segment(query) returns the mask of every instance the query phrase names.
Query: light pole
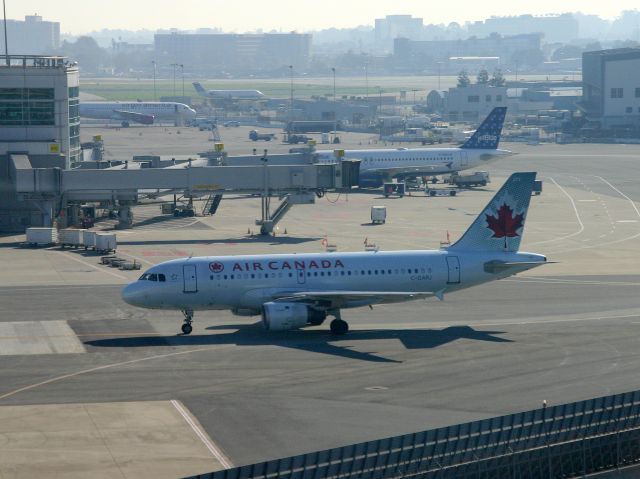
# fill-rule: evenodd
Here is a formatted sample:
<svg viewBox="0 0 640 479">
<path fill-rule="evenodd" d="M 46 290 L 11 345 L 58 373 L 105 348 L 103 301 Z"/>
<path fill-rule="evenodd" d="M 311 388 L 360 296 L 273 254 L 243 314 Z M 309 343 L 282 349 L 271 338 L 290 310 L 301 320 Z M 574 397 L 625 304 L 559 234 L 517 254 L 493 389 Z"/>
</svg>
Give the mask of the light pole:
<svg viewBox="0 0 640 479">
<path fill-rule="evenodd" d="M 379 102 L 378 117 L 379 129 L 380 127 L 379 139 L 382 140 L 383 127 L 382 122 L 380 118 L 382 111 L 382 88 L 379 86 L 377 86 L 379 93 Z"/>
<path fill-rule="evenodd" d="M 368 62 L 364 64 L 365 78 L 366 95 L 367 103 L 368 103 L 369 96 L 368 81 Z"/>
<path fill-rule="evenodd" d="M 185 94 L 184 75 L 184 65 L 182 64 L 180 64 L 181 71 L 182 87 L 182 100 L 184 103 Z"/>
<path fill-rule="evenodd" d="M 171 65 L 173 68 L 173 96 L 175 100 L 176 94 L 176 67 L 179 65 L 176 63 L 171 64 Z"/>
<path fill-rule="evenodd" d="M 10 67 L 10 61 L 8 51 L 8 43 L 6 15 L 6 11 L 5 0 L 3 0 L 3 7 L 4 29 L 5 50 L 6 60 L 6 65 Z"/>
<path fill-rule="evenodd" d="M 156 61 L 154 60 L 151 62 L 153 66 L 153 79 L 154 97 L 154 102 L 157 101 L 156 84 Z"/>
<path fill-rule="evenodd" d="M 289 65 L 290 73 L 290 101 L 289 118 L 290 123 L 293 119 L 294 94 L 293 83 L 293 65 Z"/>
<path fill-rule="evenodd" d="M 333 131 L 334 141 L 335 143 L 337 124 L 337 114 L 336 93 L 336 71 L 335 67 L 332 67 L 333 79 L 333 92 L 334 114 L 334 127 Z"/>
</svg>

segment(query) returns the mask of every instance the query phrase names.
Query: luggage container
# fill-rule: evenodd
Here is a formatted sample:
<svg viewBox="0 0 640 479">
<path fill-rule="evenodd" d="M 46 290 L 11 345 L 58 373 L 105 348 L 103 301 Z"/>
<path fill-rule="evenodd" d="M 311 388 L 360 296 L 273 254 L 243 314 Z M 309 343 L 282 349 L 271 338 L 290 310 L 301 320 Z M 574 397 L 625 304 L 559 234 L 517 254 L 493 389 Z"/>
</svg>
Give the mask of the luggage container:
<svg viewBox="0 0 640 479">
<path fill-rule="evenodd" d="M 386 214 L 387 216 L 386 206 L 371 206 L 371 224 L 384 224 L 386 221 Z"/>
<path fill-rule="evenodd" d="M 95 249 L 95 241 L 96 233 L 95 231 L 83 230 L 82 237 L 83 235 L 83 243 L 85 250 L 91 249 Z"/>
<path fill-rule="evenodd" d="M 77 248 L 83 245 L 83 231 L 85 230 L 68 228 L 67 229 L 63 229 L 58 232 L 58 242 L 62 248 L 67 246 Z"/>
<path fill-rule="evenodd" d="M 117 247 L 117 241 L 115 233 L 96 233 L 95 240 L 95 251 L 101 254 L 106 254 L 111 252 L 115 252 Z"/>
<path fill-rule="evenodd" d="M 56 244 L 58 236 L 58 232 L 56 228 L 44 227 L 31 227 L 26 229 L 26 243 L 31 246 L 46 246 Z"/>
</svg>

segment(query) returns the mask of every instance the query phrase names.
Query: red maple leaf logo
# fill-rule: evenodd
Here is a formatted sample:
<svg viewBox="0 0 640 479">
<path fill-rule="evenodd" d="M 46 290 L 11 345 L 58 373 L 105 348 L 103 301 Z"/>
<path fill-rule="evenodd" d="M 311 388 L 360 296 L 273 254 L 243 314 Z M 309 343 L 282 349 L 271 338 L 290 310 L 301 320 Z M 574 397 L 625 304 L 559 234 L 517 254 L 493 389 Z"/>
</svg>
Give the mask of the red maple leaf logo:
<svg viewBox="0 0 640 479">
<path fill-rule="evenodd" d="M 513 215 L 513 210 L 505 203 L 498 209 L 498 216 L 496 217 L 492 215 L 486 215 L 488 226 L 493 232 L 493 238 L 514 237 L 519 236 L 517 230 L 523 226 L 523 221 L 524 219 L 522 214 Z"/>
<path fill-rule="evenodd" d="M 224 270 L 224 266 L 222 263 L 218 262 L 214 262 L 209 264 L 209 267 L 212 272 L 217 273 L 221 272 Z"/>
</svg>

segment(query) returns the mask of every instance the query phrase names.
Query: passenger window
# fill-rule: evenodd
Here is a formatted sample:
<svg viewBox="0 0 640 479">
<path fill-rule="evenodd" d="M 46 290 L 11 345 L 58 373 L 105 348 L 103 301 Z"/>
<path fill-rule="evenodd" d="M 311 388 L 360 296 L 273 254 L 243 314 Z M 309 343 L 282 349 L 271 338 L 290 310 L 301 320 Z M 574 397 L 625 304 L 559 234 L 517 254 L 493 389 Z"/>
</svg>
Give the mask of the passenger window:
<svg viewBox="0 0 640 479">
<path fill-rule="evenodd" d="M 226 280 L 227 279 L 227 275 L 224 275 L 224 279 Z"/>
<path fill-rule="evenodd" d="M 152 281 L 156 281 L 157 283 L 157 274 L 150 274 L 149 276 L 149 280 Z"/>
<path fill-rule="evenodd" d="M 210 280 L 213 280 L 214 278 L 214 276 L 212 275 L 210 275 Z M 164 281 L 162 278 L 161 281 Z"/>
</svg>

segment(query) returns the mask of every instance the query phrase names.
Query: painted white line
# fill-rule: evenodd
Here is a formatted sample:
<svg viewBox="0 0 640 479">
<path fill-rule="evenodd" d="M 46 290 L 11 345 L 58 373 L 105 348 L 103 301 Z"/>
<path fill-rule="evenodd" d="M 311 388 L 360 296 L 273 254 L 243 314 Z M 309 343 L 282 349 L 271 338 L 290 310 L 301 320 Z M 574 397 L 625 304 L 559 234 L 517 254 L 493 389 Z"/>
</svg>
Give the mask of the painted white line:
<svg viewBox="0 0 640 479">
<path fill-rule="evenodd" d="M 75 289 L 85 289 L 106 288 L 121 288 L 121 285 L 112 284 L 104 285 L 105 284 L 85 285 L 87 284 L 81 285 L 65 284 L 65 286 L 51 286 L 43 285 L 39 287 L 22 287 L 0 286 L 0 295 L 5 293 L 9 293 L 19 291 L 35 291 L 42 292 L 60 290 L 65 290 L 67 291 L 72 288 Z M 41 284 L 40 282 L 35 284 Z"/>
<path fill-rule="evenodd" d="M 577 207 L 574 200 L 568 192 L 562 187 L 558 184 L 554 178 L 550 177 L 549 178 L 561 191 L 564 194 L 569 198 L 579 225 L 579 229 L 575 232 L 565 236 L 557 237 L 552 239 L 535 242 L 529 245 L 536 245 L 548 243 L 558 241 L 572 237 L 580 234 L 584 231 L 585 227 L 578 212 Z"/>
<path fill-rule="evenodd" d="M 579 200 L 576 201 L 580 202 L 595 202 L 598 200 L 592 199 L 583 199 Z"/>
<path fill-rule="evenodd" d="M 221 346 L 209 346 L 190 350 L 156 355 L 120 362 L 108 364 L 92 368 L 82 370 L 62 375 L 45 380 L 26 386 L 17 389 L 0 395 L 0 401 L 26 391 L 32 390 L 42 386 L 58 382 L 67 379 L 98 371 L 134 364 L 156 359 L 161 359 L 176 356 L 217 349 L 221 349 Z"/>
<path fill-rule="evenodd" d="M 98 266 L 85 261 L 71 254 L 61 251 L 57 251 L 53 251 L 76 261 L 92 268 L 98 271 L 111 275 L 120 279 L 128 280 L 130 279 L 107 269 L 98 267 Z"/>
<path fill-rule="evenodd" d="M 617 220 L 617 223 L 636 223 L 639 221 L 637 220 Z"/>
<path fill-rule="evenodd" d="M 225 469 L 229 469 L 233 467 L 233 465 L 230 461 L 209 439 L 193 420 L 189 414 L 177 400 L 171 400 L 171 402 L 175 408 L 185 420 L 211 453 Z"/>
<path fill-rule="evenodd" d="M 152 262 L 145 259 L 129 253 L 125 253 L 121 251 L 119 251 L 119 254 L 121 254 L 125 256 L 128 256 L 143 263 L 147 263 L 149 265 L 153 266 L 156 264 Z"/>
</svg>

